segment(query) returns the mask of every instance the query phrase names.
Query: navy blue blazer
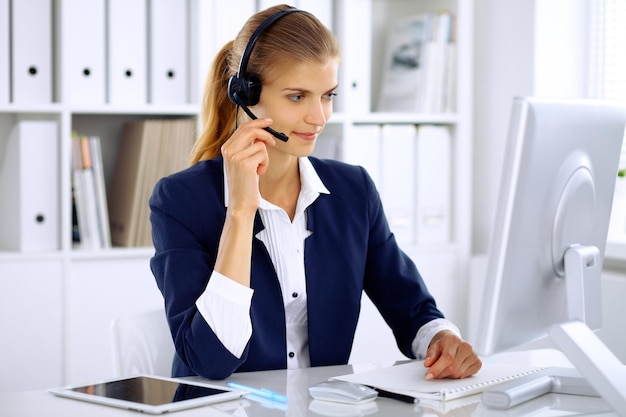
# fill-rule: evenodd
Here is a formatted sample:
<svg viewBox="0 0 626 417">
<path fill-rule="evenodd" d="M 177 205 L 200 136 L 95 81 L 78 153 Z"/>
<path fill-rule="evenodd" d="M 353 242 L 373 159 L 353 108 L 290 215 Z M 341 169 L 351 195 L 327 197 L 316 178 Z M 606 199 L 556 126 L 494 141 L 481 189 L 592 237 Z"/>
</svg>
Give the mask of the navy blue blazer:
<svg viewBox="0 0 626 417">
<path fill-rule="evenodd" d="M 443 317 L 426 287 L 415 265 L 398 246 L 385 217 L 379 195 L 372 180 L 363 168 L 331 160 L 322 160 L 311 157 L 311 162 L 330 194 L 322 194 L 307 210 L 307 227 L 312 233 L 305 241 L 305 263 L 307 294 L 309 351 L 311 366 L 346 364 L 349 358 L 360 309 L 362 290 L 366 292 L 391 328 L 401 352 L 412 359 L 411 344 L 419 328 L 431 320 Z M 225 348 L 197 310 L 195 302 L 205 289 L 215 263 L 221 231 L 225 220 L 223 160 L 219 158 L 203 161 L 159 181 L 155 187 L 150 200 L 152 230 L 155 253 L 150 264 L 158 286 L 164 298 L 167 317 L 177 352 L 173 364 L 173 376 L 199 375 L 211 379 L 223 379 L 238 371 L 254 371 L 286 368 L 286 329 L 281 290 L 273 264 L 263 243 L 253 237 L 251 283 L 254 293 L 251 303 L 252 336 L 241 357 L 235 357 Z M 254 234 L 264 228 L 257 212 Z"/>
</svg>

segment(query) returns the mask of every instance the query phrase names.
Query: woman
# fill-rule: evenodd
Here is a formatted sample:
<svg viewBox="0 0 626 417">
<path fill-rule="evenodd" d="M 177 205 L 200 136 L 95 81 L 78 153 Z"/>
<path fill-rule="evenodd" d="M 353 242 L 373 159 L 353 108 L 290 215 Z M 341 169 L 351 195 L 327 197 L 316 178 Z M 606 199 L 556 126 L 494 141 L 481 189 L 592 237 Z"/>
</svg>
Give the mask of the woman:
<svg viewBox="0 0 626 417">
<path fill-rule="evenodd" d="M 312 15 L 282 4 L 257 13 L 248 20 L 235 40 L 224 46 L 215 59 L 206 84 L 203 106 L 204 129 L 192 152 L 191 167 L 161 180 L 155 187 L 150 203 L 155 253 L 150 265 L 165 301 L 167 315 L 177 352 L 173 367 L 173 376 L 199 375 L 213 379 L 227 378 L 233 372 L 341 364 L 348 362 L 360 308 L 361 293 L 364 289 L 391 327 L 401 351 L 409 358 L 425 358 L 426 378 L 462 378 L 476 373 L 482 364 L 468 343 L 462 340 L 454 326 L 443 318 L 412 261 L 400 250 L 388 226 L 376 187 L 364 169 L 339 162 L 309 157 L 331 113 L 336 88 L 340 52 L 336 37 Z M 279 134 L 268 132 L 269 127 L 286 135 L 287 141 L 278 140 Z"/>
</svg>

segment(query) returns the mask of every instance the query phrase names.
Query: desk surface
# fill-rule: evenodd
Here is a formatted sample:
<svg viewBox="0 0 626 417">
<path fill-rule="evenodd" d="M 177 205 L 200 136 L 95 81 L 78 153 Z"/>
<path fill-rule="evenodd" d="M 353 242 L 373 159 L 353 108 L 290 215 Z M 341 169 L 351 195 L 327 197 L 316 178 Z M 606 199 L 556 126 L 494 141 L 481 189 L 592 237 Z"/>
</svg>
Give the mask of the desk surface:
<svg viewBox="0 0 626 417">
<path fill-rule="evenodd" d="M 580 415 L 617 416 L 601 398 L 551 394 L 543 396 L 506 411 L 487 409 L 481 404 L 479 395 L 435 405 L 425 404 L 413 405 L 386 398 L 379 398 L 374 402 L 360 407 L 336 404 L 313 400 L 308 393 L 308 387 L 334 376 L 370 369 L 377 366 L 376 364 L 355 366 L 351 365 L 257 372 L 235 374 L 226 381 L 212 381 L 222 385 L 231 380 L 251 386 L 267 388 L 287 395 L 289 399 L 288 405 L 267 402 L 263 403 L 248 398 L 172 413 L 172 417 L 218 417 L 233 416 L 242 417 L 277 416 L 301 417 L 308 416 L 376 416 L 394 417 L 411 416 L 447 416 L 462 417 L 487 416 L 491 417 Z M 76 417 L 80 416 L 103 417 L 142 416 L 140 413 L 56 397 L 43 390 L 0 394 L 0 415 L 15 417 Z M 517 355 L 503 357 L 502 361 L 522 361 L 533 366 L 546 366 L 546 355 L 542 352 L 534 355 Z M 548 362 L 557 366 L 563 366 L 549 358 Z"/>
</svg>

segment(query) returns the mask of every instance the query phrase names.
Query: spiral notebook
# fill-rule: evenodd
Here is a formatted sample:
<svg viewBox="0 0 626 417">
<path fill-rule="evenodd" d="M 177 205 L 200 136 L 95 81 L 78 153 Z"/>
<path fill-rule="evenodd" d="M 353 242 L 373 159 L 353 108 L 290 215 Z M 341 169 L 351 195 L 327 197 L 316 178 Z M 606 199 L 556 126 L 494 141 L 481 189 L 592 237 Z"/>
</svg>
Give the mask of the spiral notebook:
<svg viewBox="0 0 626 417">
<path fill-rule="evenodd" d="M 519 365 L 496 363 L 484 363 L 480 371 L 476 374 L 470 377 L 462 379 L 449 379 L 427 380 L 424 377 L 426 369 L 423 365 L 423 361 L 413 361 L 407 363 L 369 371 L 338 376 L 331 378 L 362 384 L 400 394 L 411 396 L 417 399 L 447 401 L 480 393 L 496 385 L 545 369 L 544 367 L 535 367 L 524 365 Z"/>
</svg>

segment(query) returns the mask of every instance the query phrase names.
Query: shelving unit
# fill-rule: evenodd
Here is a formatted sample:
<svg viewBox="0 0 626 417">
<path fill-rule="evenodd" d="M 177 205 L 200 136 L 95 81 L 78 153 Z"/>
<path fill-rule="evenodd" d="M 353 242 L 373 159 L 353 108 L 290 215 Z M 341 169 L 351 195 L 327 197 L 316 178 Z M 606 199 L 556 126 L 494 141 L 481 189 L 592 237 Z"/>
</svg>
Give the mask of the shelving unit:
<svg viewBox="0 0 626 417">
<path fill-rule="evenodd" d="M 51 102 L 0 103 L 0 151 L 12 130 L 20 120 L 49 120 L 57 122 L 58 171 L 55 177 L 42 179 L 57 183 L 59 193 L 57 204 L 58 218 L 50 220 L 56 223 L 59 237 L 54 250 L 42 252 L 23 252 L 0 250 L 1 315 L 15 318 L 3 321 L 0 329 L 11 342 L 0 364 L 7 374 L 16 376 L 16 380 L 0 379 L 0 391 L 50 387 L 68 383 L 104 378 L 113 375 L 109 326 L 112 319 L 120 314 L 162 307 L 162 299 L 148 266 L 153 248 L 114 248 L 102 250 L 78 250 L 72 242 L 71 135 L 73 131 L 101 137 L 106 179 L 110 182 L 123 124 L 127 121 L 155 118 L 197 117 L 199 108 L 197 91 L 201 89 L 197 72 L 190 68 L 187 75 L 188 102 L 184 103 L 150 103 L 147 94 L 142 103 L 110 104 L 106 98 L 98 102 L 81 103 L 76 97 L 77 91 L 72 83 L 76 81 L 70 73 L 76 66 L 68 45 L 76 45 L 75 25 L 68 24 L 74 11 L 88 15 L 88 7 L 98 11 L 113 4 L 113 0 L 96 0 L 89 6 L 73 0 L 31 0 L 33 10 L 45 3 L 51 7 L 53 19 L 52 33 L 45 36 L 53 39 L 54 63 L 51 88 L 54 93 Z M 196 44 L 198 23 L 192 20 L 200 2 L 195 0 L 169 1 L 169 6 L 184 5 L 190 9 L 187 36 L 194 39 L 189 42 L 189 66 L 197 66 L 197 51 L 192 49 Z M 105 14 L 97 13 L 98 25 L 105 26 Z M 91 67 L 93 74 L 102 74 L 105 68 Z M 146 8 L 149 0 L 134 2 Z M 81 79 L 81 88 L 86 88 L 88 81 Z M 103 61 L 107 51 L 103 49 L 99 52 Z M 148 45 L 143 54 L 148 61 Z M 2 206 L 2 190 L 0 190 L 0 210 Z M 100 34 L 102 41 L 106 32 Z M 85 59 L 94 55 L 86 54 Z"/>
<path fill-rule="evenodd" d="M 109 322 L 119 314 L 160 307 L 163 301 L 149 269 L 152 248 L 115 248 L 103 250 L 78 250 L 73 247 L 71 235 L 71 196 L 70 137 L 73 130 L 101 137 L 106 175 L 110 179 L 123 121 L 156 117 L 192 117 L 197 115 L 205 75 L 211 60 L 225 34 L 212 32 L 225 26 L 225 19 L 238 20 L 232 24 L 232 37 L 243 22 L 237 13 L 214 15 L 215 3 L 199 0 L 186 0 L 192 19 L 189 23 L 189 103 L 176 105 L 156 104 L 137 105 L 75 104 L 60 100 L 64 91 L 58 91 L 52 103 L 0 104 L 0 148 L 17 121 L 24 119 L 55 120 L 58 124 L 59 173 L 49 180 L 58 182 L 60 192 L 57 223 L 60 237 L 56 250 L 45 252 L 0 252 L 0 315 L 16 319 L 3 321 L 0 331 L 12 341 L 0 364 L 7 375 L 42 375 L 39 380 L 24 379 L 11 386 L 4 380 L 0 380 L 0 390 L 40 388 L 106 378 L 113 372 L 109 335 Z M 443 311 L 463 329 L 465 317 L 465 273 L 469 261 L 471 224 L 472 40 L 473 0 L 325 0 L 332 3 L 333 30 L 339 35 L 344 51 L 344 60 L 340 69 L 340 95 L 333 115 L 320 141 L 330 138 L 337 140 L 340 157 L 344 157 L 344 138 L 352 136 L 355 127 L 367 125 L 411 125 L 432 124 L 447 127 L 452 134 L 451 189 L 452 209 L 450 242 L 434 245 L 403 245 L 406 252 L 413 258 Z M 382 40 L 388 27 L 398 15 L 452 9 L 456 15 L 458 59 L 457 76 L 457 111 L 452 114 L 381 113 L 371 111 L 379 90 Z M 352 361 L 391 360 L 400 357 L 390 332 L 369 301 L 365 299 Z M 72 27 L 55 25 L 55 40 L 58 50 L 63 50 Z M 67 69 L 66 55 L 58 55 L 54 71 Z M 49 0 L 57 12 L 68 5 L 67 0 Z M 256 7 L 256 0 L 233 2 L 233 8 L 241 9 L 243 3 Z M 293 4 L 306 9 L 306 0 L 298 0 Z M 368 97 L 364 108 L 362 97 Z M 64 81 L 71 79 L 62 73 Z"/>
</svg>

